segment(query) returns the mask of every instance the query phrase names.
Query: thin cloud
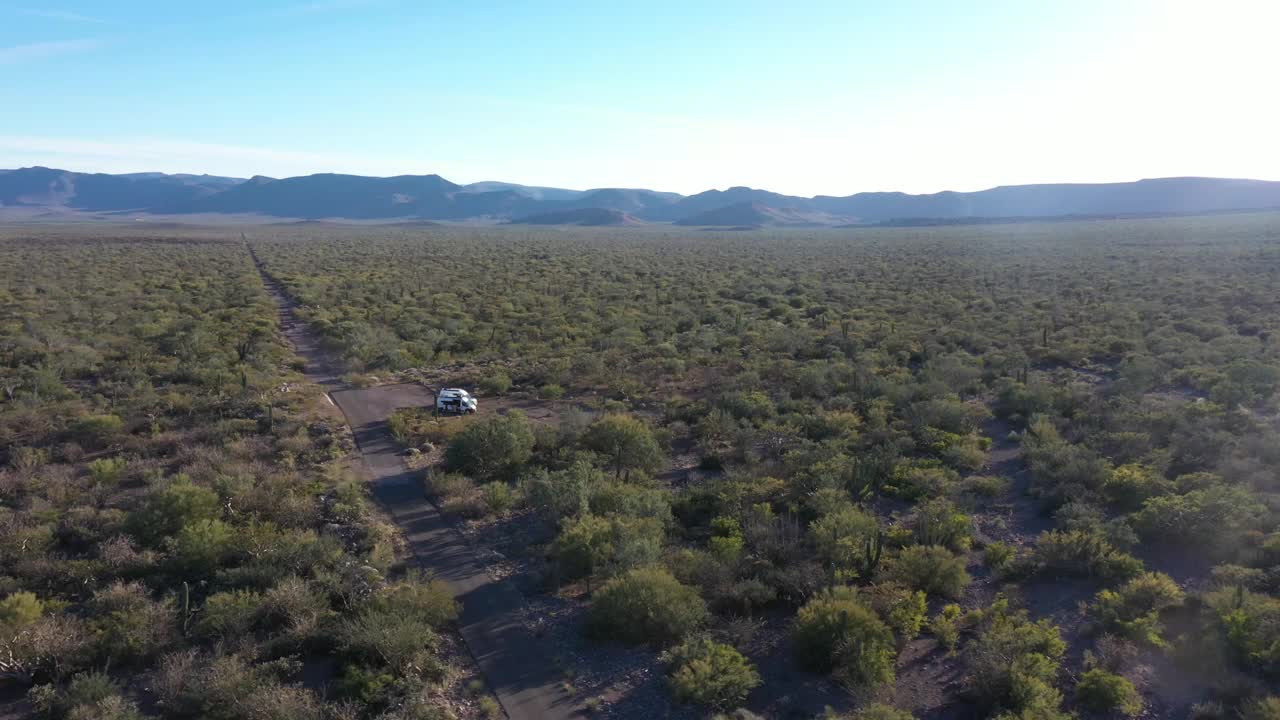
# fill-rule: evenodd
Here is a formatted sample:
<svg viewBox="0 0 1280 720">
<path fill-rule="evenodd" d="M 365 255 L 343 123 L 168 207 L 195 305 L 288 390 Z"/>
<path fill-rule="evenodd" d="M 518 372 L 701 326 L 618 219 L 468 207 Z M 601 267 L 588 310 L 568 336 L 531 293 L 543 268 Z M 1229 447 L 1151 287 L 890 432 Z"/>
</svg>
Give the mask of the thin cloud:
<svg viewBox="0 0 1280 720">
<path fill-rule="evenodd" d="M 114 24 L 113 21 L 64 10 L 48 9 L 21 8 L 17 10 L 22 15 L 66 22 L 90 24 Z"/>
<path fill-rule="evenodd" d="M 0 65 L 10 65 L 37 61 L 94 51 L 98 49 L 104 45 L 104 41 L 95 39 L 58 41 L 31 43 L 0 48 Z"/>
</svg>

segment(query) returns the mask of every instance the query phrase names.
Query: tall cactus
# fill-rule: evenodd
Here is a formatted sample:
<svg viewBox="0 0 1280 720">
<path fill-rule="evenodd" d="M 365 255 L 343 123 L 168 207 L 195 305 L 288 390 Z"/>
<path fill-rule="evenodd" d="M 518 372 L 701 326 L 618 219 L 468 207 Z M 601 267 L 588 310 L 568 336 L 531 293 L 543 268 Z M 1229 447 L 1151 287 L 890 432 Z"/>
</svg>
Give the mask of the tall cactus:
<svg viewBox="0 0 1280 720">
<path fill-rule="evenodd" d="M 869 536 L 864 542 L 864 576 L 869 578 L 874 575 L 879 566 L 881 560 L 883 548 L 883 531 L 877 530 L 874 536 Z"/>
</svg>

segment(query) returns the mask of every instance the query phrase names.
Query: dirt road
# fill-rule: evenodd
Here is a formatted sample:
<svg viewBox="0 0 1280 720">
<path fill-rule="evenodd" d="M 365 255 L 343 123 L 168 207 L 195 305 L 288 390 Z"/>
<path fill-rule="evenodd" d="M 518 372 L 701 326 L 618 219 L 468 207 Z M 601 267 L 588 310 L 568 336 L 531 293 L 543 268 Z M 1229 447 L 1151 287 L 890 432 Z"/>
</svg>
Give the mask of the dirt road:
<svg viewBox="0 0 1280 720">
<path fill-rule="evenodd" d="M 576 700 L 565 691 L 553 658 L 548 657 L 537 638 L 521 623 L 524 598 L 511 581 L 497 581 L 490 577 L 463 535 L 426 498 L 414 474 L 403 463 L 398 446 L 387 427 L 387 418 L 396 408 L 429 405 L 433 399 L 426 387 L 410 384 L 361 389 L 346 387 L 305 325 L 298 321 L 282 288 L 268 276 L 254 254 L 266 288 L 279 307 L 281 330 L 306 362 L 307 380 L 323 385 L 350 425 L 369 476 L 371 491 L 402 529 L 410 552 L 420 568 L 447 582 L 462 606 L 459 631 L 510 720 L 554 720 L 571 717 L 579 711 Z"/>
</svg>

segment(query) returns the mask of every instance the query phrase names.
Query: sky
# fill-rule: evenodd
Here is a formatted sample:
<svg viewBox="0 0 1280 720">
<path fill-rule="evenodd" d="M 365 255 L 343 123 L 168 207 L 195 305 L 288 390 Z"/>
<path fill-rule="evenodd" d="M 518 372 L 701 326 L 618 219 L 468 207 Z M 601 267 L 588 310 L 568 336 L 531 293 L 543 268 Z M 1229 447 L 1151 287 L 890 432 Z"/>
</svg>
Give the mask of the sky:
<svg viewBox="0 0 1280 720">
<path fill-rule="evenodd" d="M 805 196 L 887 190 L 920 193 L 1038 182 L 1104 182 L 1187 175 L 1280 179 L 1280 100 L 1275 30 L 1280 24 L 1280 3 L 1273 0 L 912 0 L 880 1 L 650 0 L 644 3 L 581 1 L 298 0 L 191 3 L 168 0 L 0 0 L 0 168 L 40 165 L 93 172 L 161 171 L 280 177 L 324 171 L 379 175 L 436 173 L 459 183 L 495 180 L 568 188 L 643 187 L 685 193 L 744 185 Z"/>
</svg>

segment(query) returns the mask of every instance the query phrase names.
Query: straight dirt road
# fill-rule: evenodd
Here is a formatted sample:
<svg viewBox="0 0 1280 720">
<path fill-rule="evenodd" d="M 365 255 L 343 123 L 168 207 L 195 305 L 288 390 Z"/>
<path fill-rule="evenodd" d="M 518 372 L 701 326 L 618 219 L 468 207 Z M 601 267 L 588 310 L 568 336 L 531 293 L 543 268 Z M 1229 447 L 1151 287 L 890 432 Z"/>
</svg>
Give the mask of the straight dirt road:
<svg viewBox="0 0 1280 720">
<path fill-rule="evenodd" d="M 416 475 L 404 465 L 399 447 L 390 432 L 386 420 L 396 408 L 430 405 L 434 398 L 425 387 L 409 384 L 362 388 L 347 387 L 309 329 L 294 316 L 293 307 L 280 285 L 270 278 L 250 246 L 249 251 L 262 276 L 267 291 L 278 305 L 280 329 L 306 363 L 305 374 L 308 380 L 324 386 L 350 425 L 368 474 L 372 493 L 402 530 L 414 562 L 421 569 L 447 582 L 462 606 L 458 630 L 510 720 L 555 720 L 572 717 L 580 711 L 574 698 L 566 692 L 552 657 L 522 622 L 525 600 L 512 581 L 494 581 L 458 529 L 427 500 Z"/>
</svg>

